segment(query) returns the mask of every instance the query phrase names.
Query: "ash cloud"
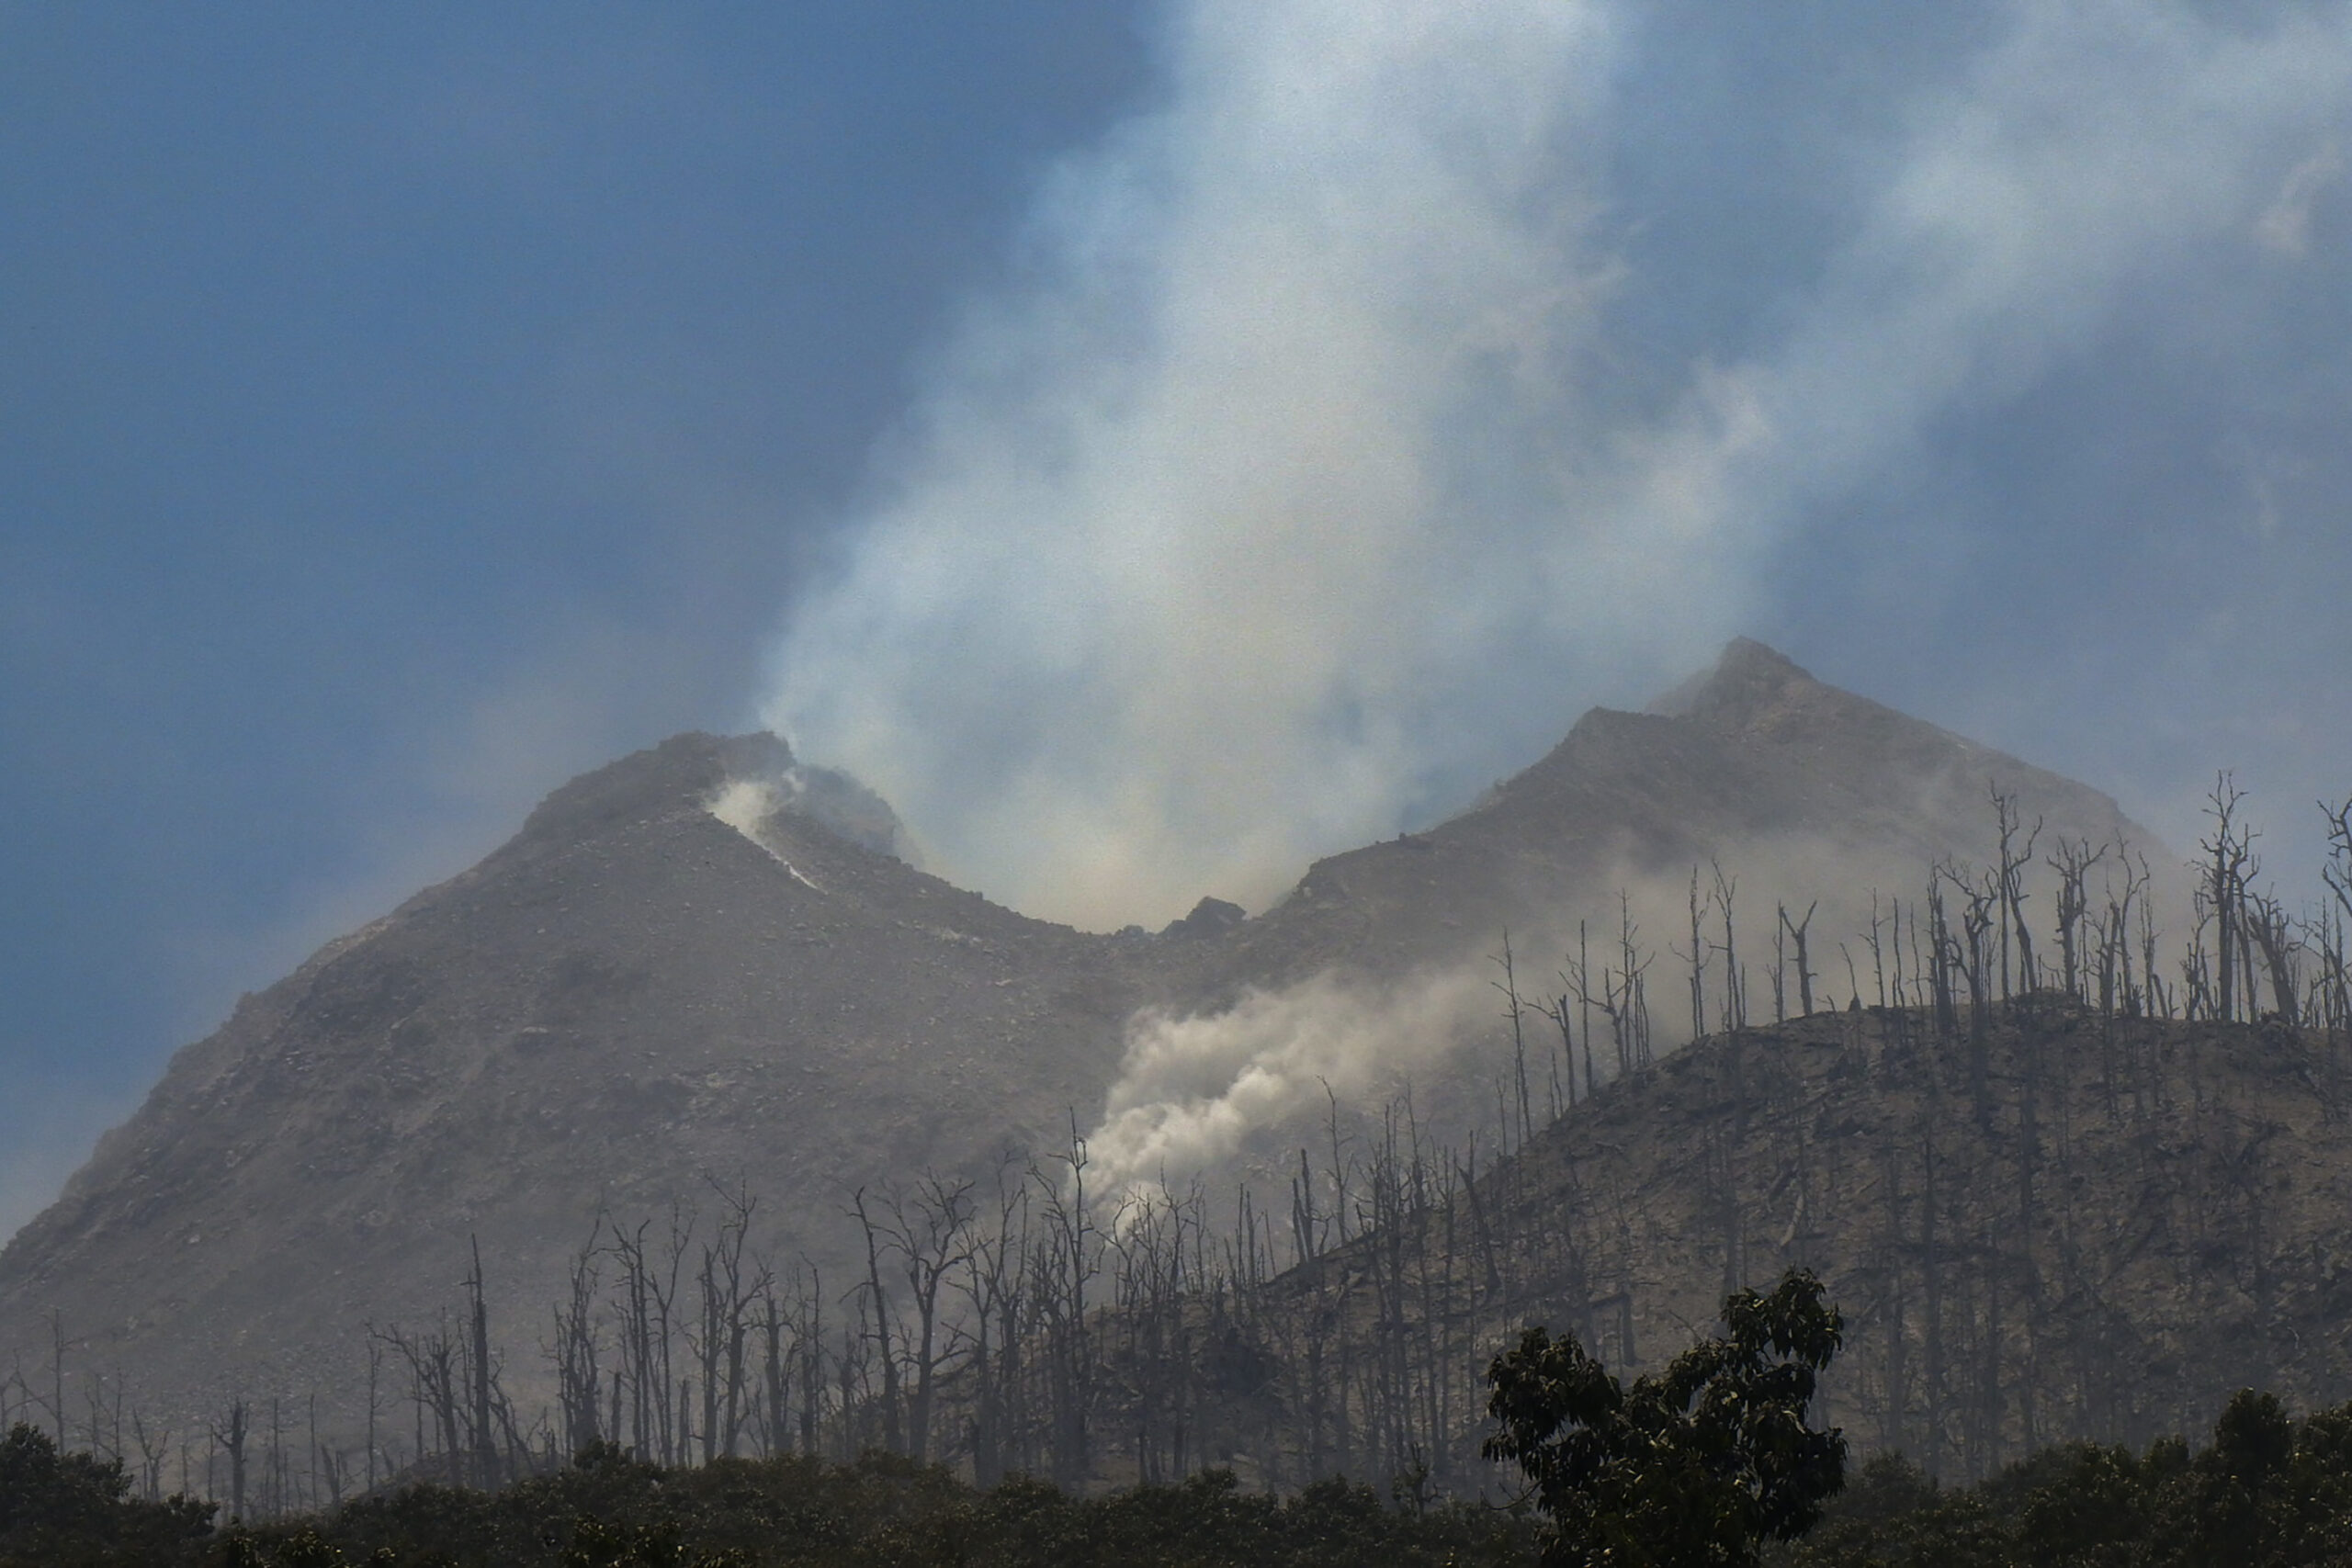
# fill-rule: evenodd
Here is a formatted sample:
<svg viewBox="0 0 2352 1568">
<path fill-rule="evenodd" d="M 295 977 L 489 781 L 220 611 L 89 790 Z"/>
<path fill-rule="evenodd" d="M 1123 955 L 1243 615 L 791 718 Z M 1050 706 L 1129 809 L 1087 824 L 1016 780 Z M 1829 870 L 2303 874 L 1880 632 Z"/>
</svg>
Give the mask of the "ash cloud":
<svg viewBox="0 0 2352 1568">
<path fill-rule="evenodd" d="M 1351 1126 L 1363 1108 L 1407 1090 L 1414 1071 L 1442 1067 L 1456 1055 L 1490 998 L 1485 979 L 1473 968 L 1461 968 L 1380 982 L 1320 976 L 1295 987 L 1251 991 L 1225 1011 L 1184 1016 L 1149 1010 L 1130 1021 L 1120 1078 L 1109 1095 L 1103 1120 L 1087 1137 L 1088 1156 L 1100 1167 L 1102 1190 L 1114 1196 L 1182 1183 L 1216 1172 L 1230 1177 L 1246 1153 L 1270 1172 L 1289 1150 L 1255 1146 L 1267 1132 L 1311 1127 L 1326 1106 L 1344 1109 Z"/>
<path fill-rule="evenodd" d="M 1684 112 L 1619 94 L 1628 51 L 1666 48 L 1658 6 L 1515 0 L 1474 8 L 1356 0 L 1177 0 L 1165 12 L 1160 98 L 1045 182 L 1013 284 L 969 309 L 825 576 L 790 608 L 763 715 L 803 753 L 848 767 L 898 806 L 940 872 L 1031 912 L 1098 928 L 1165 922 L 1205 891 L 1261 904 L 1314 853 L 1385 833 L 1522 762 L 1587 703 L 1645 695 L 1737 628 L 1797 612 L 1815 514 L 1922 459 L 1943 423 L 2016 398 L 2175 289 L 2195 301 L 2236 285 L 2220 253 L 2268 266 L 2314 251 L 2352 81 L 2352 5 L 2232 12 L 2152 0 L 2045 0 L 1984 7 L 1964 59 L 1908 85 L 1820 166 L 1838 221 L 1739 333 L 1663 363 L 1612 310 L 1631 283 L 1640 193 L 1612 188 L 1611 145 L 1644 118 Z M 1835 542 L 1848 583 L 1928 582 L 1993 535 L 1966 513 Z"/>
<path fill-rule="evenodd" d="M 793 609 L 766 716 L 804 753 L 844 764 L 899 807 L 940 870 L 1026 910 L 1094 927 L 1164 923 L 1206 891 L 1261 903 L 1315 851 L 1388 831 L 1417 796 L 1457 789 L 1450 750 L 1502 705 L 1498 683 L 1543 667 L 1645 681 L 1694 657 L 1731 622 L 1738 550 L 1717 534 L 1706 455 L 1745 417 L 1735 398 L 1706 405 L 1697 463 L 1661 450 L 1644 458 L 1645 494 L 1622 495 L 1577 412 L 1577 372 L 1611 263 L 1586 240 L 1612 36 L 1604 6 L 1529 0 L 1471 7 L 1330 0 L 1200 4 L 1168 13 L 1166 103 L 1055 173 L 1035 213 L 1027 287 L 978 308 L 942 363 L 838 573 Z M 1541 728 L 1561 721 L 1568 705 L 1539 699 Z"/>
<path fill-rule="evenodd" d="M 1617 861 L 1453 963 L 1396 976 L 1324 972 L 1290 987 L 1250 989 L 1230 1007 L 1191 1014 L 1148 1010 L 1128 1021 L 1120 1074 L 1087 1141 L 1095 1188 L 1107 1201 L 1197 1185 L 1228 1206 L 1238 1187 L 1280 1194 L 1303 1148 L 1319 1169 L 1335 1135 L 1360 1159 L 1374 1151 L 1407 1107 L 1431 1147 L 1509 1147 L 1518 1063 L 1498 958 L 1507 939 L 1514 953 L 1530 1095 L 1538 1125 L 1555 1107 L 1619 1076 L 1618 1050 L 1600 1005 L 1578 1005 L 1570 976 L 1583 949 L 1584 982 L 1597 997 L 1609 990 L 1622 931 L 1630 926 L 1653 1049 L 1661 1055 L 1725 1024 L 1731 974 L 1714 874 L 1721 871 L 1732 893 L 1740 1016 L 1750 1025 L 1801 1016 L 1808 995 L 1816 1012 L 1925 998 L 1923 940 L 1927 890 L 1939 861 L 1972 882 L 1997 862 L 1993 813 L 1981 800 L 1956 814 L 1935 790 L 1919 802 L 1919 820 L 1940 826 L 1940 843 L 1863 843 L 1806 832 L 1756 836 L 1690 868 Z M 2042 818 L 2029 791 L 2027 822 L 2043 825 L 2021 879 L 2044 973 L 2057 973 L 2056 876 L 2047 858 L 2063 840 L 2106 850 L 2086 883 L 2095 919 L 2123 893 L 2126 847 L 2154 857 L 2132 890 L 2132 908 L 2148 905 L 2162 952 L 2175 958 L 2191 929 L 2186 889 L 2163 845 L 2130 840 L 2129 823 L 2063 810 Z M 1702 1014 L 1691 1013 L 1690 906 L 1695 872 L 1702 914 Z M 1547 1008 L 1566 995 L 1577 1044 L 1569 1062 Z M 1775 941 L 1781 910 L 1807 941 Z"/>
</svg>

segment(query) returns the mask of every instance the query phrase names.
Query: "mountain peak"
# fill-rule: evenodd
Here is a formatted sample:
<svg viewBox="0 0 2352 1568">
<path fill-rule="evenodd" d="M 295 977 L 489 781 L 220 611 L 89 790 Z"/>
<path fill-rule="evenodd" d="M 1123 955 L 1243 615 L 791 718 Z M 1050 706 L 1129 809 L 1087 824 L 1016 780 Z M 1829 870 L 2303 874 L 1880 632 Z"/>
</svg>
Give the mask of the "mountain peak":
<svg viewBox="0 0 2352 1568">
<path fill-rule="evenodd" d="M 1647 712 L 1665 716 L 1695 719 L 1721 728 L 1744 731 L 1792 700 L 1831 691 L 1783 654 L 1757 639 L 1739 636 L 1727 644 L 1712 668 L 1692 675 L 1650 704 Z"/>
<path fill-rule="evenodd" d="M 566 847 L 617 825 L 675 810 L 696 808 L 730 778 L 778 776 L 793 763 L 790 750 L 779 738 L 763 733 L 729 737 L 688 731 L 577 776 L 550 793 L 531 813 L 506 852 L 548 845 Z"/>
<path fill-rule="evenodd" d="M 673 812 L 710 809 L 728 785 L 750 785 L 756 794 L 756 817 L 780 811 L 808 821 L 851 844 L 912 863 L 903 827 L 886 800 L 846 772 L 799 761 L 783 739 L 765 731 L 727 737 L 689 731 L 580 775 L 547 795 L 500 856 L 526 855 L 548 850 L 561 852 L 610 831 Z M 721 818 L 756 839 L 750 826 L 721 811 Z"/>
<path fill-rule="evenodd" d="M 60 1200 L 0 1251 L 0 1346 L 55 1346 L 61 1322 L 78 1336 L 74 1373 L 107 1366 L 147 1407 L 193 1426 L 233 1389 L 318 1387 L 323 1409 L 351 1418 L 368 1320 L 429 1322 L 472 1238 L 501 1258 L 494 1312 L 528 1322 L 566 1291 L 579 1237 L 600 1215 L 656 1214 L 708 1190 L 712 1171 L 773 1194 L 760 1246 L 853 1274 L 867 1258 L 841 1230 L 841 1195 L 914 1168 L 984 1183 L 1003 1160 L 1073 1135 L 1072 1108 L 1220 1105 L 1202 1158 L 1278 1187 L 1295 1121 L 1283 1075 L 1311 1085 L 1326 1016 L 1340 1019 L 1367 1066 L 1363 1096 L 1413 1075 L 1428 1126 L 1476 1126 L 1507 1038 L 1446 1016 L 1444 975 L 1476 973 L 1505 931 L 1532 964 L 1583 944 L 1587 916 L 1629 924 L 1709 861 L 1741 874 L 1744 908 L 1820 899 L 1822 942 L 1871 928 L 1877 889 L 1913 886 L 1938 859 L 1984 857 L 1994 778 L 2057 838 L 2149 842 L 2103 795 L 1816 681 L 1779 652 L 1744 637 L 1646 716 L 1599 710 L 1479 808 L 1430 829 L 1330 856 L 1261 916 L 1206 898 L 1159 940 L 1092 936 L 1026 919 L 888 857 L 899 830 L 881 797 L 764 736 L 678 735 L 556 789 L 507 845 L 247 1000 L 217 1033 L 186 1050 Z M 1356 1040 L 1345 991 L 1298 988 L 1334 974 L 1371 997 L 1429 996 L 1424 1021 Z M 1138 1019 L 1180 1031 L 1138 1055 Z M 1260 1043 L 1297 1037 L 1306 1055 L 1265 1055 Z M 1128 1145 L 1123 1169 L 1141 1171 L 1151 1145 Z"/>
</svg>

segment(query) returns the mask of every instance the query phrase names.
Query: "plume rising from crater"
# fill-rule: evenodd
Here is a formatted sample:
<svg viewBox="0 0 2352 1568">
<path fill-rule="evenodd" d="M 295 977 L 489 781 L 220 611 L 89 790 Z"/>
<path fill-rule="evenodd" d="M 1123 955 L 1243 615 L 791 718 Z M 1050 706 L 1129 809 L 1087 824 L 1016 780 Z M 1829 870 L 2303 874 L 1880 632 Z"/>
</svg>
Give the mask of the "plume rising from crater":
<svg viewBox="0 0 2352 1568">
<path fill-rule="evenodd" d="M 1636 508 L 1580 464 L 1573 377 L 1609 267 L 1585 245 L 1591 130 L 1613 47 L 1603 6 L 1536 0 L 1464 7 L 1339 0 L 1197 1 L 1170 10 L 1166 102 L 1055 172 L 1033 220 L 1023 285 L 977 309 L 944 355 L 834 575 L 791 610 L 767 717 L 806 752 L 851 766 L 890 797 L 952 874 L 1028 911 L 1099 929 L 1166 922 L 1207 891 L 1261 906 L 1313 854 L 1396 829 L 1408 814 L 1463 797 L 1568 712 L 1561 694 L 1490 734 L 1501 688 L 1546 666 L 1647 672 L 1693 662 L 1713 615 L 1658 615 L 1665 598 L 1726 607 L 1739 551 L 1712 530 L 1704 447 Z M 1744 418 L 1729 396 L 1700 421 L 1713 433 Z"/>
<path fill-rule="evenodd" d="M 1612 141 L 1657 107 L 1620 95 L 1659 17 L 1611 0 L 1514 0 L 1467 7 L 1389 0 L 1174 0 L 1161 13 L 1156 98 L 1043 181 L 1007 283 L 971 305 L 923 372 L 922 395 L 837 535 L 838 554 L 788 607 L 763 716 L 807 753 L 854 769 L 895 803 L 943 872 L 1028 911 L 1095 929 L 1162 924 L 1206 892 L 1260 908 L 1316 855 L 1436 819 L 1544 743 L 1589 704 L 1635 702 L 1742 626 L 1805 621 L 1819 581 L 1932 608 L 1975 523 L 1899 510 L 1939 423 L 1985 416 L 2056 375 L 2087 376 L 2095 344 L 2146 327 L 2149 299 L 2205 299 L 2240 270 L 2304 257 L 2352 73 L 2352 6 L 2295 6 L 2241 22 L 2188 6 L 1994 5 L 1941 74 L 1895 96 L 1814 165 L 1835 188 L 1773 306 L 1717 337 L 1643 328 L 1642 214 L 1612 183 Z M 1897 510 L 1826 522 L 1860 492 Z"/>
</svg>

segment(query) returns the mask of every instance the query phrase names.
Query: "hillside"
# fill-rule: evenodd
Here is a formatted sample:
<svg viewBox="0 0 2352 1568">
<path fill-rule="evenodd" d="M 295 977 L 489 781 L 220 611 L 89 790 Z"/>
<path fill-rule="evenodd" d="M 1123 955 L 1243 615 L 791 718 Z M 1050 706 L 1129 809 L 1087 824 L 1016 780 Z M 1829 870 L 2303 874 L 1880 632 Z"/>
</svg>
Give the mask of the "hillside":
<svg viewBox="0 0 2352 1568">
<path fill-rule="evenodd" d="M 176 1058 L 147 1102 L 0 1258 L 0 1300 L 22 1346 L 47 1339 L 26 1322 L 57 1308 L 71 1337 L 149 1397 L 225 1398 L 232 1389 L 347 1388 L 368 1322 L 427 1320 L 449 1300 L 473 1235 L 497 1263 L 503 1322 L 535 1323 L 600 1208 L 631 1214 L 710 1200 L 704 1175 L 779 1195 L 769 1246 L 836 1257 L 838 1212 L 853 1184 L 920 1165 L 989 1167 L 1001 1143 L 1064 1130 L 1068 1107 L 1101 1098 L 1109 1041 L 1157 978 L 1122 942 L 1027 920 L 786 813 L 763 827 L 771 852 L 705 808 L 729 776 L 780 765 L 769 745 L 684 736 L 565 786 L 484 863 L 324 950 Z"/>
<path fill-rule="evenodd" d="M 1535 931 L 1556 944 L 1566 919 L 1611 914 L 1617 888 L 1637 884 L 1663 907 L 1679 903 L 1689 871 L 1713 856 L 1751 884 L 1749 908 L 1824 899 L 1823 929 L 1849 936 L 1866 918 L 1868 890 L 1910 895 L 1937 859 L 1986 860 L 1994 852 L 1990 786 L 2014 796 L 2025 821 L 2041 820 L 2044 840 L 2132 841 L 2164 860 L 2159 843 L 2102 793 L 1823 682 L 1766 646 L 1743 637 L 1729 645 L 1715 666 L 1640 714 L 1595 708 L 1555 748 L 1468 810 L 1430 829 L 1319 860 L 1285 899 L 1243 930 L 1222 976 L 1261 984 L 1302 977 L 1337 963 L 1374 973 L 1489 953 L 1504 927 Z"/>
<path fill-rule="evenodd" d="M 1336 1085 L 1353 1136 L 1376 1137 L 1381 1105 L 1408 1095 L 1433 1136 L 1455 1145 L 1495 1131 L 1497 1094 L 1515 1099 L 1515 1046 L 1492 982 L 1507 938 L 1538 1055 L 1550 1055 L 1541 1008 L 1581 982 L 1599 993 L 1611 967 L 1642 969 L 1637 1055 L 1717 1026 L 1729 968 L 1736 968 L 1747 1018 L 1800 1010 L 1799 948 L 1777 919 L 1781 907 L 1803 931 L 1815 994 L 1846 999 L 1871 986 L 1871 922 L 1917 921 L 1933 865 L 1946 862 L 1973 876 L 1997 858 L 1996 789 L 2011 803 L 2038 923 L 2052 910 L 2045 856 L 2062 843 L 2132 847 L 2163 927 L 2178 930 L 2184 905 L 2170 854 L 2103 794 L 1821 682 L 1764 645 L 1744 639 L 1648 713 L 1591 710 L 1550 753 L 1444 824 L 1317 861 L 1282 902 L 1235 930 L 1179 1000 L 1211 1022 L 1145 1036 L 1148 1053 L 1114 1091 L 1127 1118 L 1105 1151 L 1142 1150 L 1126 1164 L 1156 1174 L 1159 1150 L 1204 1144 L 1190 1130 L 1249 1101 L 1283 1100 L 1287 1113 L 1250 1112 L 1249 1131 L 1174 1168 L 1281 1192 L 1295 1148 L 1325 1139 L 1325 1084 Z M 1703 912 L 1707 1002 L 1693 1019 L 1688 970 L 1694 876 Z M 1734 904 L 1735 952 L 1726 961 L 1716 873 Z M 1550 1109 L 1549 1071 L 1538 1066 L 1527 1100 L 1532 1116 Z M 2101 875 L 2116 877 L 2126 857 L 2110 848 Z M 1630 922 L 1631 965 L 1618 949 Z M 1254 994 L 1263 1006 L 1224 1013 Z"/>
<path fill-rule="evenodd" d="M 758 1195 L 750 1247 L 781 1279 L 814 1273 L 833 1313 L 866 1252 L 842 1213 L 855 1190 L 929 1170 L 986 1183 L 1005 1159 L 1044 1158 L 1102 1115 L 1140 1009 L 1180 1017 L 1324 974 L 1379 977 L 1482 964 L 1506 926 L 1549 966 L 1575 918 L 1613 908 L 1614 889 L 1670 907 L 1692 864 L 1713 856 L 1739 874 L 1747 910 L 1827 889 L 1816 936 L 1860 919 L 1868 886 L 1916 888 L 1929 860 L 1989 854 L 1994 782 L 2059 834 L 2148 842 L 2103 795 L 1821 683 L 1761 645 L 1742 642 L 1656 714 L 1589 713 L 1554 752 L 1440 828 L 1318 861 L 1277 907 L 1244 920 L 1214 907 L 1161 934 L 1091 935 L 1023 918 L 891 858 L 887 807 L 852 792 L 824 803 L 774 739 L 683 736 L 565 784 L 483 863 L 324 949 L 176 1057 L 147 1101 L 0 1258 L 0 1345 L 37 1368 L 57 1354 L 72 1409 L 121 1393 L 187 1431 L 235 1396 L 322 1399 L 332 1421 L 348 1420 L 367 1359 L 367 1325 L 433 1324 L 455 1303 L 474 1238 L 486 1255 L 491 1320 L 518 1345 L 511 1376 L 535 1400 L 548 1389 L 532 1345 L 600 1213 L 630 1225 L 684 1208 L 717 1213 L 716 1183 Z M 1462 1135 L 1483 1115 L 1503 1037 L 1482 998 L 1455 1054 L 1415 1060 L 1424 1106 Z M 1283 1156 L 1301 1129 L 1277 1116 L 1253 1133 L 1263 1152 Z M 1378 1085 L 1351 1111 L 1360 1131 L 1379 1122 Z"/>
<path fill-rule="evenodd" d="M 1381 1476 L 1429 1461 L 1464 1484 L 1484 1472 L 1470 1456 L 1485 1390 L 1474 1371 L 1523 1323 L 1570 1331 L 1617 1371 L 1653 1371 L 1709 1327 L 1726 1292 L 1814 1269 L 1847 1316 L 1846 1345 L 1826 1385 L 1829 1416 L 1863 1449 L 1898 1449 L 1944 1478 L 1980 1477 L 2039 1447 L 2080 1438 L 2142 1447 L 2160 1434 L 2205 1431 L 2235 1389 L 2260 1387 L 2307 1411 L 2352 1397 L 2352 1257 L 2342 1217 L 2352 1209 L 2352 1040 L 2342 1031 L 2116 1016 L 2046 991 L 1997 1008 L 1976 1057 L 1970 1029 L 1939 1030 L 1932 1009 L 1856 1009 L 1707 1038 L 1609 1088 L 1488 1170 L 1401 1138 L 1358 1175 L 1359 1206 L 1377 1225 L 1233 1298 L 1227 1316 L 1264 1375 L 1245 1383 L 1149 1363 L 1131 1384 L 1194 1379 L 1194 1423 L 1258 1472 L 1291 1479 L 1333 1468 Z M 1159 1392 L 1148 1407 L 1186 1408 Z"/>
</svg>

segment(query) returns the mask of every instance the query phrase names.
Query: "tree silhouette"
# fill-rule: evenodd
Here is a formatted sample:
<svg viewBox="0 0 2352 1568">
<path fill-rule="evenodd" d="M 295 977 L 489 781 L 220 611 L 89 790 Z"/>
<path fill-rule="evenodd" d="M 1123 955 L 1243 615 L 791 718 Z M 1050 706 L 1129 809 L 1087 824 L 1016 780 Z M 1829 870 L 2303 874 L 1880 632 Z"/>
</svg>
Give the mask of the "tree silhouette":
<svg viewBox="0 0 2352 1568">
<path fill-rule="evenodd" d="M 1490 1413 L 1501 1428 L 1483 1445 L 1487 1459 L 1518 1463 L 1549 1527 L 1542 1561 L 1548 1568 L 1657 1564 L 1661 1568 L 1743 1568 L 1757 1562 L 1764 1540 L 1792 1540 L 1819 1518 L 1822 1503 L 1842 1485 L 1847 1448 L 1841 1431 L 1813 1429 L 1806 1419 L 1818 1376 L 1839 1348 L 1843 1320 L 1810 1271 L 1791 1270 L 1769 1296 L 1739 1290 L 1724 1302 L 1724 1336 L 1693 1346 L 1658 1375 L 1623 1385 L 1574 1339 L 1533 1326 L 1489 1369 Z"/>
</svg>

